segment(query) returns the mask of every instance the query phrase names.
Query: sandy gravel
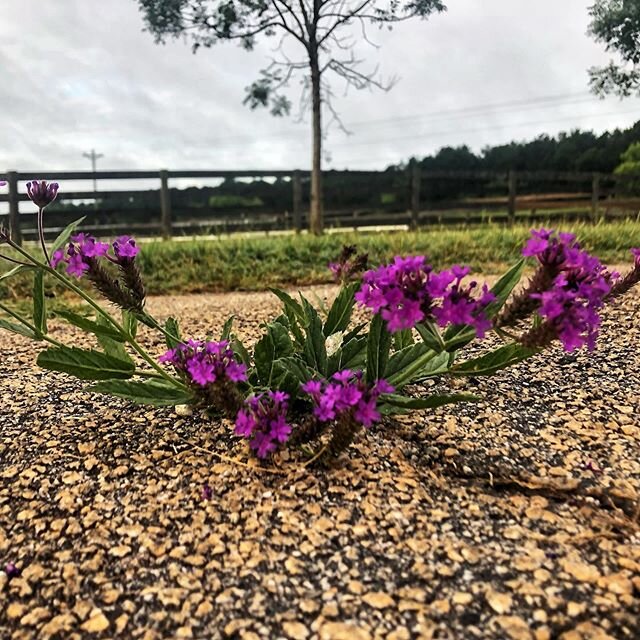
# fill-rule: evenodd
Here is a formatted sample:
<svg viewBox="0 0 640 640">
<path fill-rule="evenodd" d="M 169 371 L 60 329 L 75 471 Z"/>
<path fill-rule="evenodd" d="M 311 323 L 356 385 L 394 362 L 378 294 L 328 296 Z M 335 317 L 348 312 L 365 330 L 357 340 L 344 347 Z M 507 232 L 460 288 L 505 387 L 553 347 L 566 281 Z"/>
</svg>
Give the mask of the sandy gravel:
<svg viewBox="0 0 640 640">
<path fill-rule="evenodd" d="M 22 575 L 9 579 L 0 570 L 0 638 L 195 638 L 388 639 L 431 638 L 560 639 L 640 638 L 640 548 L 638 491 L 640 487 L 640 299 L 636 293 L 607 314 L 599 352 L 568 355 L 556 350 L 488 379 L 436 383 L 478 393 L 486 399 L 480 404 L 445 408 L 381 425 L 370 432 L 330 471 L 301 470 L 285 459 L 276 460 L 281 475 L 224 461 L 204 449 L 250 461 L 244 444 L 232 437 L 230 425 L 90 396 L 69 378 L 36 370 L 31 343 L 0 332 L 0 566 L 13 561 Z M 259 322 L 279 307 L 269 294 L 230 294 L 153 299 L 149 305 L 159 316 L 176 313 L 192 336 L 217 333 L 226 314 L 237 313 L 239 334 L 254 336 Z M 205 482 L 212 488 L 211 500 L 201 496 Z M 59 340 L 71 337 L 52 322 Z"/>
</svg>

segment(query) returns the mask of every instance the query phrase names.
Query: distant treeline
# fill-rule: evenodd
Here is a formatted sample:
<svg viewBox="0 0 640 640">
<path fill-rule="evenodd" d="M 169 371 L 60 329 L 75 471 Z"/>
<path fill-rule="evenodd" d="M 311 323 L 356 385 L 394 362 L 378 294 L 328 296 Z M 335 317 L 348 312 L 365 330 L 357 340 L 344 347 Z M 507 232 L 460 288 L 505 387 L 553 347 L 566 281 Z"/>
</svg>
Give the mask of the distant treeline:
<svg viewBox="0 0 640 640">
<path fill-rule="evenodd" d="M 436 206 L 440 203 L 467 198 L 486 198 L 503 197 L 507 190 L 505 175 L 510 169 L 521 171 L 595 172 L 612 173 L 620 162 L 620 156 L 632 143 L 640 141 L 640 121 L 630 128 L 601 134 L 578 130 L 553 137 L 544 135 L 528 142 L 517 142 L 485 148 L 477 155 L 466 146 L 441 148 L 436 154 L 417 160 L 423 173 L 420 201 Z M 172 210 L 195 219 L 239 215 L 242 211 L 253 212 L 264 211 L 283 212 L 292 210 L 292 184 L 289 178 L 279 178 L 274 181 L 257 180 L 249 181 L 230 178 L 215 187 L 171 189 Z M 375 175 L 344 171 L 326 171 L 324 179 L 326 210 L 406 210 L 410 205 L 409 161 L 391 166 Z M 158 216 L 160 190 L 148 190 L 134 194 L 114 195 L 98 200 L 92 218 L 98 222 L 107 224 L 126 215 L 127 220 L 143 222 Z M 583 185 L 552 180 L 519 181 L 518 193 L 570 192 L 590 189 L 590 177 Z M 486 175 L 429 179 L 428 171 L 479 171 Z M 50 216 L 55 217 L 55 208 L 62 214 L 74 209 L 87 210 L 87 206 L 60 202 L 50 209 Z M 309 188 L 303 184 L 303 207 L 308 207 Z"/>
<path fill-rule="evenodd" d="M 640 120 L 627 130 L 616 130 L 597 135 L 592 132 L 576 130 L 569 133 L 561 133 L 556 137 L 542 135 L 528 142 L 517 142 L 484 148 L 480 154 L 475 154 L 466 146 L 441 148 L 435 155 L 425 157 L 420 161 L 421 167 L 427 170 L 469 170 L 506 171 L 510 169 L 532 171 L 540 170 L 553 171 L 571 171 L 612 173 L 620 161 L 620 156 L 632 143 L 640 141 Z"/>
</svg>

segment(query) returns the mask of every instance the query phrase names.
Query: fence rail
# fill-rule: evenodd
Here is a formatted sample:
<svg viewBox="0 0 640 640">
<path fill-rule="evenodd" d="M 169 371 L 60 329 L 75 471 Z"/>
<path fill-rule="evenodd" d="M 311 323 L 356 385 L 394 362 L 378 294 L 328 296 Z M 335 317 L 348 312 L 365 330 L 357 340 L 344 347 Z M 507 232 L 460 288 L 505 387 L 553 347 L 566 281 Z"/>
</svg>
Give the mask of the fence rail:
<svg viewBox="0 0 640 640">
<path fill-rule="evenodd" d="M 157 171 L 111 171 L 91 172 L 55 171 L 27 172 L 10 171 L 0 175 L 0 180 L 8 181 L 8 192 L 0 194 L 0 202 L 8 202 L 8 226 L 15 241 L 36 235 L 33 211 L 21 211 L 20 204 L 29 200 L 23 184 L 32 179 L 67 181 L 132 180 L 158 180 L 158 189 L 97 190 L 61 191 L 57 203 L 62 206 L 73 201 L 94 200 L 94 205 L 87 205 L 89 216 L 84 226 L 87 230 L 112 232 L 128 230 L 171 237 L 176 233 L 227 232 L 246 230 L 302 229 L 308 223 L 308 170 L 161 170 Z M 349 185 L 356 181 L 367 186 L 366 191 L 374 191 L 384 184 L 392 200 L 385 205 L 381 194 L 377 204 L 341 204 L 339 195 L 324 214 L 327 227 L 350 227 L 404 225 L 414 228 L 435 223 L 477 223 L 489 220 L 501 220 L 510 224 L 523 217 L 530 221 L 544 220 L 558 212 L 566 219 L 597 221 L 603 218 L 637 216 L 640 209 L 640 175 L 616 175 L 593 173 L 537 171 L 427 171 L 412 162 L 404 172 L 344 171 L 329 171 L 325 173 L 326 195 L 331 195 L 331 180 L 343 182 L 342 190 L 349 193 Z M 186 206 L 179 197 L 181 191 L 171 187 L 171 179 L 213 179 L 229 180 L 270 178 L 288 182 L 289 196 L 280 205 Z M 75 213 L 58 208 L 53 217 L 60 223 L 49 223 L 46 232 L 50 235 L 62 228 L 65 216 L 70 220 Z M 469 192 L 454 185 L 474 185 Z M 134 204 L 125 206 L 121 202 L 128 198 Z M 144 206 L 134 200 L 147 198 Z"/>
</svg>

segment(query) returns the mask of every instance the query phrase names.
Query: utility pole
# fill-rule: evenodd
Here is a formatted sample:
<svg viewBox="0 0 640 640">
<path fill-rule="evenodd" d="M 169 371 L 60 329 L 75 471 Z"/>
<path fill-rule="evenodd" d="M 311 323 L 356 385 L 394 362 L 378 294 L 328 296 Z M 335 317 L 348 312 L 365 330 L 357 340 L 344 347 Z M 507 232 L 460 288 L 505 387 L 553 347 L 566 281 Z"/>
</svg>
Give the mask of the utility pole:
<svg viewBox="0 0 640 640">
<path fill-rule="evenodd" d="M 100 154 L 96 153 L 95 149 L 92 149 L 90 153 L 84 152 L 83 156 L 91 160 L 93 175 L 94 173 L 93 182 L 93 190 L 95 194 L 97 191 L 97 184 L 95 175 L 96 173 L 96 164 L 98 159 L 104 156 L 104 154 Z"/>
</svg>

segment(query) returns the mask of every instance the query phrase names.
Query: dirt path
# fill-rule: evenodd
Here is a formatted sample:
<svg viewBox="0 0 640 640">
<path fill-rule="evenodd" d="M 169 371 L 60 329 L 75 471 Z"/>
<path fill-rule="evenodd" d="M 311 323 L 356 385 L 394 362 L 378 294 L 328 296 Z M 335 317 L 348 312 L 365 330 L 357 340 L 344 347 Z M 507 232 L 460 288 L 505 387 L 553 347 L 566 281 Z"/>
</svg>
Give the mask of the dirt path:
<svg viewBox="0 0 640 640">
<path fill-rule="evenodd" d="M 491 638 L 575 640 L 640 637 L 640 540 L 637 511 L 640 482 L 640 298 L 632 296 L 606 316 L 598 353 L 567 355 L 555 350 L 494 377 L 455 383 L 486 398 L 479 404 L 445 408 L 374 428 L 332 472 L 301 471 L 281 459 L 282 477 L 224 462 L 192 445 L 248 460 L 244 444 L 232 437 L 229 425 L 91 396 L 69 378 L 35 369 L 31 343 L 0 332 L 0 564 L 15 562 L 22 575 L 10 580 L 0 571 L 0 638 L 259 638 L 328 639 Z M 216 335 L 228 313 L 237 313 L 239 333 L 250 338 L 267 312 L 275 314 L 279 305 L 270 295 L 250 293 L 152 299 L 151 306 L 157 314 L 182 316 L 185 333 L 201 338 L 212 328 Z M 205 482 L 213 489 L 210 501 L 201 496 Z M 54 324 L 59 340 L 71 337 Z"/>
</svg>

